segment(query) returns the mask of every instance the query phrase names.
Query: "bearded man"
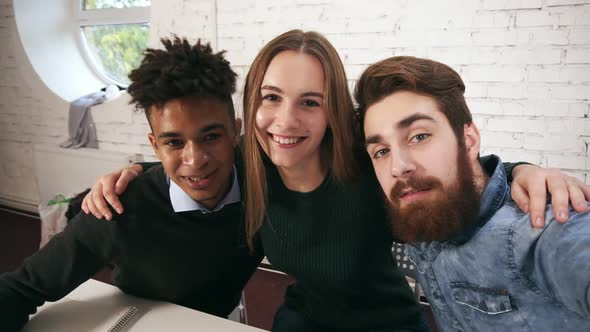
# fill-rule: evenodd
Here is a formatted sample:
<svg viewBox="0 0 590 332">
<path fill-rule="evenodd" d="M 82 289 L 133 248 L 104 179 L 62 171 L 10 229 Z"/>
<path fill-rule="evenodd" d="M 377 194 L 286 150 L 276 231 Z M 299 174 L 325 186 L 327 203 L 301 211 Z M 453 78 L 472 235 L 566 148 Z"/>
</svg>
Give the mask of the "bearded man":
<svg viewBox="0 0 590 332">
<path fill-rule="evenodd" d="M 459 75 L 450 67 L 434 61 L 410 57 L 392 57 L 370 66 L 361 77 L 355 90 L 367 150 L 391 211 L 391 228 L 396 238 L 407 242 L 406 252 L 417 267 L 419 280 L 430 303 L 439 329 L 445 331 L 590 331 L 590 213 L 570 210 L 570 221 L 565 224 L 558 223 L 548 203 L 545 214 L 546 225 L 540 229 L 531 227 L 528 214 L 522 212 L 512 200 L 506 174 L 499 157 L 492 156 L 483 161 L 479 157 L 480 135 L 463 96 L 465 86 Z"/>
</svg>

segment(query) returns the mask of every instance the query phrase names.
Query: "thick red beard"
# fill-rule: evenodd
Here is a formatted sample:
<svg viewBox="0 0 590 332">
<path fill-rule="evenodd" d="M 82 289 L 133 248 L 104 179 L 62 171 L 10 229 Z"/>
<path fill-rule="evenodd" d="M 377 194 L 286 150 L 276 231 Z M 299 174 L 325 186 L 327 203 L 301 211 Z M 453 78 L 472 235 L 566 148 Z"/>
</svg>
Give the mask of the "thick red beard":
<svg viewBox="0 0 590 332">
<path fill-rule="evenodd" d="M 473 172 L 469 164 L 465 150 L 460 148 L 457 159 L 457 173 L 455 182 L 446 189 L 438 178 L 430 177 L 413 177 L 406 181 L 398 181 L 392 189 L 388 198 L 388 208 L 391 218 L 390 220 L 393 234 L 398 240 L 409 243 L 431 241 L 442 241 L 449 240 L 468 231 L 476 225 L 479 211 L 479 197 L 474 182 Z M 407 188 L 411 188 L 417 191 L 429 189 L 431 197 L 407 204 L 404 208 L 400 206 L 400 195 Z"/>
</svg>

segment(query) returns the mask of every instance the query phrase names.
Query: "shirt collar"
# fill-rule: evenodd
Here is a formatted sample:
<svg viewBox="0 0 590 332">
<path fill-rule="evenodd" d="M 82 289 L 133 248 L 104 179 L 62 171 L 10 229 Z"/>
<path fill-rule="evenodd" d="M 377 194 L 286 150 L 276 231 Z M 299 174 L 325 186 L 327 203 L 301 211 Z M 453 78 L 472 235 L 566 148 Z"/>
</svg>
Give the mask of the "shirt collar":
<svg viewBox="0 0 590 332">
<path fill-rule="evenodd" d="M 484 171 L 489 178 L 489 180 L 483 192 L 480 197 L 480 203 L 477 223 L 466 232 L 448 241 L 451 245 L 460 245 L 466 242 L 476 234 L 495 214 L 505 203 L 506 199 L 510 197 L 510 188 L 507 182 L 507 178 L 503 164 L 498 156 L 495 155 L 485 156 L 482 166 Z"/>
<path fill-rule="evenodd" d="M 219 202 L 217 206 L 211 210 L 194 200 L 173 181 L 172 182 L 168 176 L 166 176 L 169 187 L 169 195 L 174 212 L 200 211 L 204 213 L 208 213 L 218 211 L 228 204 L 239 202 L 241 198 L 239 183 L 237 177 L 237 172 L 234 164 L 232 174 L 232 183 L 230 189 L 223 199 Z"/>
<path fill-rule="evenodd" d="M 492 217 L 506 202 L 510 197 L 510 187 L 508 184 L 504 166 L 499 157 L 495 155 L 491 155 L 489 160 L 485 165 L 484 170 L 490 178 L 482 195 L 480 201 L 480 206 L 478 218 L 478 225 L 482 226 L 489 221 Z"/>
</svg>

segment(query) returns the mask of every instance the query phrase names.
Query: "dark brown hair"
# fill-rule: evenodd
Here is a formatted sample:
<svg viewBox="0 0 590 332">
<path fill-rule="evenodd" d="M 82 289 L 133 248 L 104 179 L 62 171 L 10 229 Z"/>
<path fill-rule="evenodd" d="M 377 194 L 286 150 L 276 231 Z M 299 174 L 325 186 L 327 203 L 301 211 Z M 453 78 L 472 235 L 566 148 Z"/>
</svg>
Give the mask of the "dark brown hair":
<svg viewBox="0 0 590 332">
<path fill-rule="evenodd" d="M 362 74 L 356 86 L 355 93 L 355 98 L 358 103 L 357 113 L 360 121 L 360 128 L 362 132 L 365 113 L 369 107 L 386 97 L 398 91 L 409 91 L 433 97 L 441 111 L 448 120 L 460 144 L 463 144 L 464 125 L 472 123 L 472 117 L 464 97 L 465 86 L 459 74 L 447 65 L 431 60 L 405 56 L 399 56 L 386 59 L 369 66 Z"/>
<path fill-rule="evenodd" d="M 173 37 L 175 39 L 161 38 L 164 49 L 148 48 L 144 53 L 144 57 L 139 67 L 128 74 L 132 82 L 127 90 L 132 97 L 130 103 L 135 105 L 136 110 L 144 109 L 149 123 L 152 106 L 160 108 L 169 100 L 184 97 L 214 97 L 227 103 L 231 120 L 235 117 L 233 104 L 231 96 L 235 91 L 237 73 L 232 70 L 229 63 L 223 56 L 224 52 L 214 53 L 209 43 L 203 45 L 199 39 L 196 44 L 191 45 L 186 38 Z"/>
<path fill-rule="evenodd" d="M 255 120 L 257 111 L 262 101 L 260 89 L 266 71 L 273 58 L 280 53 L 288 50 L 307 54 L 317 58 L 322 65 L 324 77 L 324 103 L 328 127 L 320 147 L 322 154 L 322 163 L 329 168 L 333 176 L 338 180 L 345 180 L 357 174 L 356 160 L 353 155 L 354 147 L 357 141 L 353 133 L 354 123 L 354 110 L 348 86 L 345 70 L 336 50 L 325 37 L 316 32 L 304 32 L 300 30 L 292 30 L 278 36 L 264 46 L 253 61 L 246 78 L 243 99 L 245 123 L 245 134 L 244 139 L 246 174 L 245 178 L 246 194 L 246 217 L 248 242 L 251 248 L 253 237 L 262 224 L 266 213 L 267 197 L 266 170 L 263 161 L 264 152 L 256 137 L 256 127 Z"/>
</svg>

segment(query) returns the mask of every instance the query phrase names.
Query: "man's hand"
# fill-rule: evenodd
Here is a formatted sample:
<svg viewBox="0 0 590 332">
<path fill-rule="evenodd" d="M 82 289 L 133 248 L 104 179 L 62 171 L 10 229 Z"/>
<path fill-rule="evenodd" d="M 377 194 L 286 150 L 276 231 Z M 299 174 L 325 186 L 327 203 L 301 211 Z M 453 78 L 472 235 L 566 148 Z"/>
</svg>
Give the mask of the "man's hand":
<svg viewBox="0 0 590 332">
<path fill-rule="evenodd" d="M 142 166 L 138 164 L 133 164 L 106 175 L 99 177 L 93 185 L 90 192 L 84 198 L 81 208 L 87 214 L 91 213 L 98 219 L 106 218 L 108 220 L 112 220 L 112 214 L 107 204 L 111 205 L 119 214 L 123 213 L 123 207 L 118 197 L 121 194 L 126 190 L 128 184 L 143 172 Z"/>
<path fill-rule="evenodd" d="M 514 168 L 512 174 L 514 179 L 511 187 L 513 199 L 523 211 L 530 214 L 531 222 L 534 227 L 544 227 L 545 221 L 545 211 L 547 190 L 551 197 L 551 204 L 556 218 L 559 222 L 563 223 L 567 221 L 569 217 L 569 212 L 568 204 L 570 203 L 576 212 L 585 212 L 589 209 L 585 201 L 590 201 L 590 186 L 586 185 L 578 179 L 567 175 L 563 173 L 558 169 L 547 168 L 547 169 L 531 165 L 519 165 Z"/>
</svg>

